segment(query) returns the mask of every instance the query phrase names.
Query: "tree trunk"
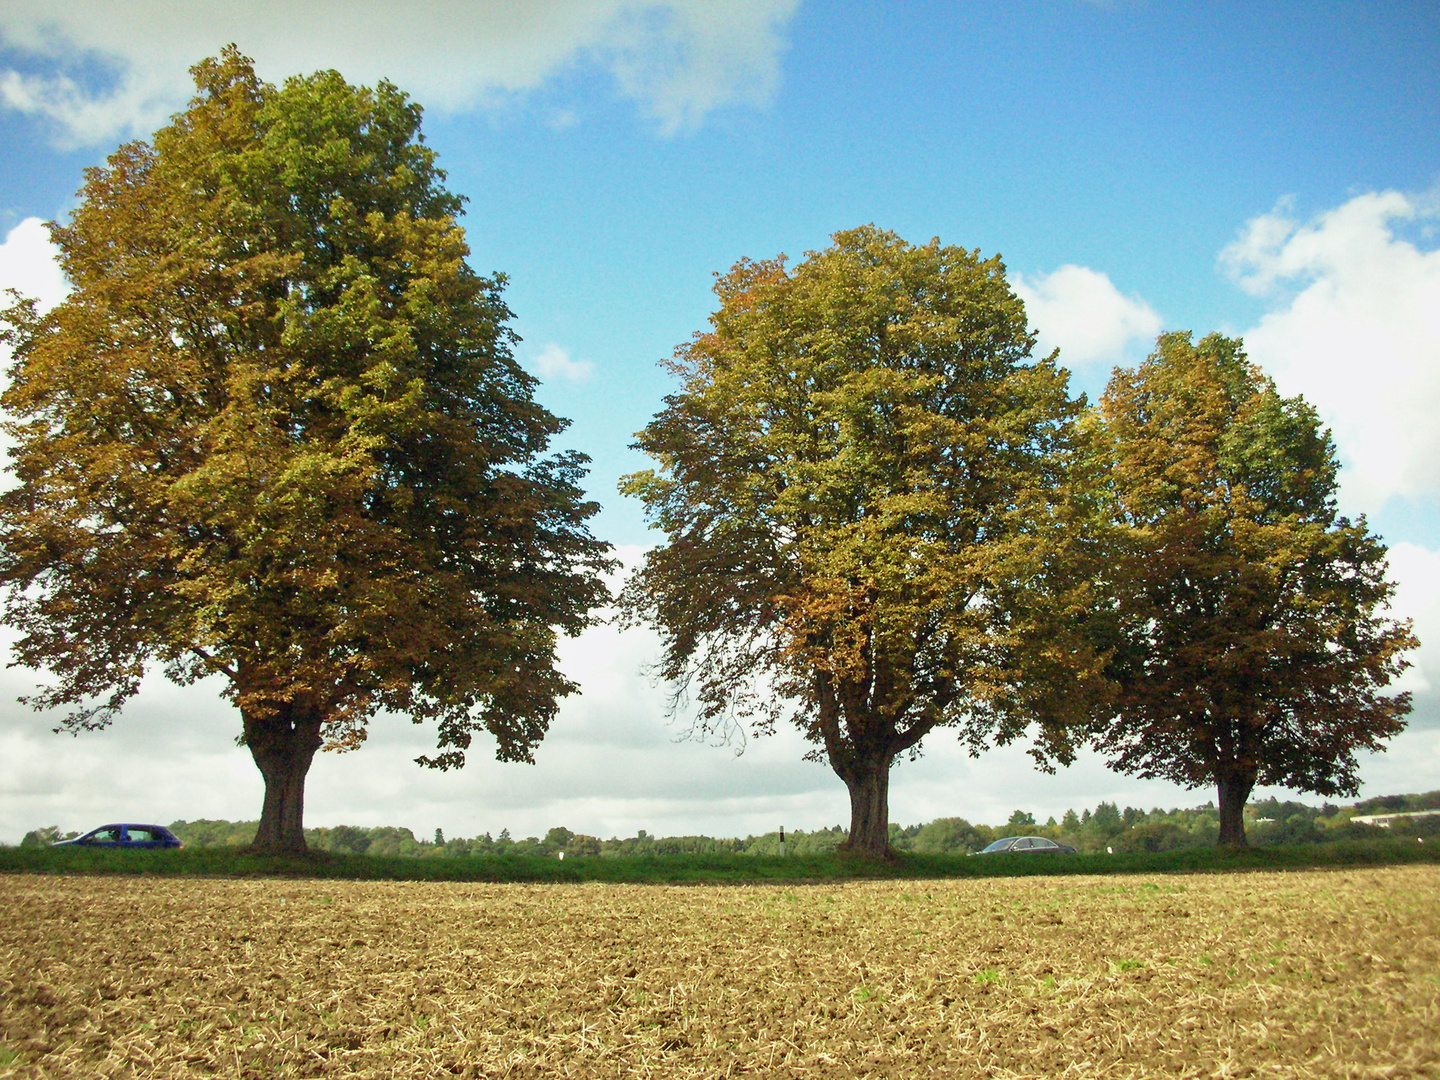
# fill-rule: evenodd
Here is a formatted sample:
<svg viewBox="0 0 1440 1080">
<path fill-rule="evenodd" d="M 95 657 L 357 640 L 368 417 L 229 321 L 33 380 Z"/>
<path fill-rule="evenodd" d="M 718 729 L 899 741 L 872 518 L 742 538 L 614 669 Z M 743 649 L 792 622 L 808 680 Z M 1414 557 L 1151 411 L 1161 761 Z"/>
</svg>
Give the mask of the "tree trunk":
<svg viewBox="0 0 1440 1080">
<path fill-rule="evenodd" d="M 250 850 L 266 854 L 303 853 L 308 849 L 303 834 L 304 789 L 306 777 L 314 755 L 323 743 L 320 734 L 322 722 L 318 710 L 292 702 L 278 704 L 274 713 L 262 717 L 244 716 L 245 740 L 264 779 L 265 789 L 260 822 Z"/>
<path fill-rule="evenodd" d="M 1236 771 L 1221 774 L 1218 779 L 1219 829 L 1218 843 L 1220 847 L 1237 850 L 1249 847 L 1245 831 L 1243 813 L 1245 804 L 1253 789 L 1255 778 Z"/>
<path fill-rule="evenodd" d="M 878 755 L 853 762 L 848 768 L 835 770 L 847 784 L 851 806 L 851 824 L 848 838 L 843 847 L 853 852 L 881 859 L 893 858 L 894 854 L 889 842 L 888 789 L 890 758 L 886 755 Z"/>
</svg>

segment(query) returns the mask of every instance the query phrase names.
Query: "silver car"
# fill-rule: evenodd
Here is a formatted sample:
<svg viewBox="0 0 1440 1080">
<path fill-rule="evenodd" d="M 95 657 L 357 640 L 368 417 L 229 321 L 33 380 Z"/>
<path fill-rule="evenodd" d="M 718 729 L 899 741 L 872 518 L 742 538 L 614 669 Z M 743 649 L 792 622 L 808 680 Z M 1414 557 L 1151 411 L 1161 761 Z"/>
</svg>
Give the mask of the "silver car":
<svg viewBox="0 0 1440 1080">
<path fill-rule="evenodd" d="M 1059 843 L 1044 837 L 1026 836 L 1028 837 L 1008 837 L 995 841 L 977 854 L 1019 853 L 1076 853 L 1077 849 L 1071 846 Z"/>
</svg>

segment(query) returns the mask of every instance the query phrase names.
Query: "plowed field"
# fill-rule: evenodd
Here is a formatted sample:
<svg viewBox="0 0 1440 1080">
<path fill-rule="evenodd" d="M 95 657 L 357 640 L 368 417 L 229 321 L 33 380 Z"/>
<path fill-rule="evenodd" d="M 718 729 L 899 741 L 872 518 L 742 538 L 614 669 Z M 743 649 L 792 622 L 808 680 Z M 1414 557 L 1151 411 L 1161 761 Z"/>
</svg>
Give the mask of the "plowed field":
<svg viewBox="0 0 1440 1080">
<path fill-rule="evenodd" d="M 895 882 L 793 887 L 693 887 L 0 877 L 0 1076 L 47 1077 L 672 1077 L 1440 1077 L 1440 866 L 1277 874 Z"/>
</svg>

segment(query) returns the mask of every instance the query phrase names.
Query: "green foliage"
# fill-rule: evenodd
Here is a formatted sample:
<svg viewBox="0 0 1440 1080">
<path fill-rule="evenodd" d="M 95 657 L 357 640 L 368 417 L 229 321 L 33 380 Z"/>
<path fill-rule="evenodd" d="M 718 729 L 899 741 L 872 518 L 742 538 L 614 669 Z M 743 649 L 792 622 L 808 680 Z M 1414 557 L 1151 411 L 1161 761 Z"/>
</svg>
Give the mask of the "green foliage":
<svg viewBox="0 0 1440 1080">
<path fill-rule="evenodd" d="M 787 858 L 795 858 L 821 855 L 833 852 L 842 845 L 846 838 L 846 832 L 838 825 L 830 829 L 822 829 L 808 832 L 800 829 L 785 831 L 785 853 Z M 780 855 L 778 831 L 755 837 L 748 837 L 736 847 L 746 855 L 768 857 Z"/>
<path fill-rule="evenodd" d="M 1137 370 L 1116 370 L 1099 410 L 1110 445 L 1112 489 L 1122 541 L 1112 577 L 1118 605 L 1109 675 L 1120 689 L 1111 720 L 1096 729 L 1095 744 L 1117 770 L 1192 786 L 1219 786 L 1222 843 L 1245 843 L 1241 809 L 1256 783 L 1332 795 L 1356 793 L 1356 752 L 1376 750 L 1402 728 L 1410 695 L 1385 693 L 1388 683 L 1406 667 L 1405 652 L 1416 645 L 1408 623 L 1387 618 L 1386 548 L 1364 525 L 1336 515 L 1337 467 L 1332 441 L 1308 403 L 1278 395 L 1271 380 L 1246 360 L 1240 342 L 1212 334 L 1194 345 L 1188 333 L 1161 335 L 1156 350 Z"/>
<path fill-rule="evenodd" d="M 635 838 L 601 840 L 562 828 L 550 830 L 545 840 L 529 838 L 515 843 L 506 828 L 495 839 L 488 833 L 469 839 L 453 837 L 438 845 L 418 840 L 407 828 L 341 826 L 305 830 L 310 850 L 346 857 L 363 848 L 366 859 L 552 859 L 563 849 L 569 859 L 676 861 L 734 856 L 762 860 L 779 858 L 779 832 L 743 838 L 714 838 L 706 836 L 656 837 L 641 829 Z M 972 824 L 961 818 L 940 818 L 924 825 L 892 826 L 892 843 L 899 852 L 923 856 L 960 856 L 977 852 L 1004 835 L 1030 834 L 1045 836 L 1091 854 L 1166 853 L 1214 846 L 1220 818 L 1214 803 L 1186 809 L 1149 810 L 1103 803 L 1094 811 L 1066 811 L 1059 825 L 1016 827 Z M 1248 805 L 1245 812 L 1257 848 L 1290 848 L 1303 845 L 1440 838 L 1440 816 L 1397 820 L 1389 828 L 1351 821 L 1356 814 L 1425 809 L 1440 806 L 1440 791 L 1417 794 L 1378 797 L 1344 808 L 1267 800 Z M 257 822 L 180 821 L 169 826 L 189 850 L 246 848 L 253 838 Z M 807 861 L 835 853 L 841 848 L 846 831 L 838 824 L 828 829 L 786 831 L 786 858 Z M 21 846 L 32 848 L 77 835 L 52 826 L 28 832 Z"/>
<path fill-rule="evenodd" d="M 355 854 L 364 854 L 370 845 L 370 839 L 363 830 L 354 827 L 341 825 L 329 830 L 329 842 L 326 849 L 331 851 Z"/>
<path fill-rule="evenodd" d="M 456 216 L 461 206 L 420 134 L 420 109 L 392 85 L 354 88 L 332 71 L 269 86 L 233 48 L 193 69 L 199 96 L 149 143 L 128 143 L 88 175 L 70 223 L 51 228 L 72 292 L 45 316 L 23 301 L 0 315 L 15 358 L 3 399 L 16 484 L 0 496 L 0 579 L 8 588 L 4 618 L 20 632 L 14 661 L 54 674 L 31 704 L 71 710 L 61 726 L 75 731 L 105 726 L 155 667 L 180 685 L 218 674 L 268 785 L 262 833 L 284 816 L 285 839 L 298 843 L 300 794 L 313 750 L 358 746 L 370 716 L 383 709 L 437 724 L 441 752 L 427 764 L 455 767 L 477 729 L 493 734 L 501 760 L 528 760 L 572 683 L 555 669 L 556 632 L 578 633 L 604 595 L 605 545 L 589 536 L 581 454 L 540 455 L 566 424 L 533 401 L 534 380 L 515 363 L 501 276 L 476 275 Z"/>
<path fill-rule="evenodd" d="M 731 854 L 747 850 L 750 841 L 735 839 L 718 839 L 706 836 L 652 837 L 642 829 L 636 837 L 623 839 L 614 838 L 600 842 L 600 855 L 609 858 L 637 857 L 668 858 L 697 855 Z M 772 854 L 778 853 L 778 834 L 770 834 L 776 838 Z"/>
<path fill-rule="evenodd" d="M 577 835 L 563 827 L 557 827 L 549 830 L 544 839 L 544 843 L 549 847 L 555 850 L 564 850 L 566 846 Z"/>
<path fill-rule="evenodd" d="M 583 857 L 595 857 L 600 855 L 602 848 L 601 841 L 596 837 L 584 835 L 576 835 L 566 844 L 565 851 L 568 856 Z"/>
<path fill-rule="evenodd" d="M 58 826 L 48 826 L 27 832 L 23 837 L 19 846 L 24 847 L 47 847 L 60 841 L 73 838 L 80 834 L 76 832 L 62 832 Z"/>
<path fill-rule="evenodd" d="M 1174 823 L 1164 822 L 1155 824 L 1136 824 L 1114 838 L 1117 850 L 1124 852 L 1154 852 L 1171 851 L 1193 846 L 1194 834 Z"/>
<path fill-rule="evenodd" d="M 253 841 L 258 822 L 231 822 L 223 820 L 203 819 L 188 821 L 182 819 L 171 823 L 169 828 L 186 847 L 245 846 Z"/>
<path fill-rule="evenodd" d="M 959 853 L 966 854 L 981 850 L 995 839 L 995 830 L 983 825 L 973 826 L 963 818 L 939 818 L 920 827 L 908 849 L 921 853 Z"/>
<path fill-rule="evenodd" d="M 1101 836 L 1112 836 L 1119 832 L 1124 826 L 1124 820 L 1120 812 L 1115 804 L 1102 801 L 1088 818 L 1088 827 L 1091 832 Z"/>
<path fill-rule="evenodd" d="M 1391 812 L 1419 811 L 1440 809 L 1440 790 L 1426 793 L 1385 796 L 1376 797 L 1356 803 L 1353 810 L 1356 814 L 1367 815 Z"/>
<path fill-rule="evenodd" d="M 695 735 L 724 738 L 793 721 L 849 787 L 852 801 L 851 844 L 876 853 L 886 848 L 889 765 L 939 726 L 951 726 L 975 749 L 1016 738 L 1037 724 L 1037 757 L 1069 760 L 1069 727 L 1087 717 L 1087 689 L 1100 689 L 1099 662 L 1082 632 L 1091 603 L 1088 487 L 1071 483 L 1086 459 L 1065 374 L 1052 357 L 1035 361 L 1023 305 L 1008 287 L 1000 260 L 936 242 L 914 248 L 892 233 L 865 227 L 835 234 L 833 245 L 789 270 L 784 259 L 740 262 L 714 286 L 720 302 L 709 329 L 678 349 L 670 368 L 682 383 L 636 443 L 658 466 L 626 478 L 622 490 L 643 500 L 649 520 L 666 534 L 626 586 L 621 609 L 631 623 L 654 623 L 664 636 L 659 672 L 676 690 L 675 706 L 692 706 Z"/>
<path fill-rule="evenodd" d="M 410 829 L 386 826 L 366 828 L 343 826 L 305 830 L 309 846 L 318 851 L 349 855 L 361 851 L 372 857 L 552 857 L 562 850 L 570 857 L 659 858 L 718 855 L 779 857 L 779 831 L 742 838 L 716 838 L 705 836 L 655 837 L 641 829 L 635 837 L 602 840 L 561 827 L 550 829 L 544 839 L 513 840 L 506 828 L 495 839 L 488 833 L 472 838 L 452 837 L 439 844 L 418 840 Z M 1093 810 L 1067 810 L 1059 824 L 989 826 L 951 817 L 909 826 L 891 825 L 892 844 L 899 850 L 923 854 L 966 854 L 981 850 L 998 837 L 1021 834 L 1045 836 L 1087 852 L 1171 851 L 1213 843 L 1218 830 L 1218 810 L 1213 803 L 1186 809 L 1144 809 L 1103 802 Z M 1270 799 L 1248 805 L 1245 811 L 1259 846 L 1280 846 L 1341 840 L 1373 840 L 1396 835 L 1427 836 L 1440 831 L 1440 817 L 1397 822 L 1389 829 L 1350 821 L 1356 814 L 1425 809 L 1440 805 L 1440 791 L 1428 793 L 1378 797 L 1344 808 Z M 189 849 L 247 846 L 258 823 L 203 820 L 172 822 L 169 827 Z M 845 838 L 845 829 L 838 824 L 828 829 L 786 831 L 786 857 L 820 856 L 837 850 Z M 53 826 L 28 832 L 26 846 L 35 846 L 31 838 L 58 839 L 72 837 Z"/>
</svg>

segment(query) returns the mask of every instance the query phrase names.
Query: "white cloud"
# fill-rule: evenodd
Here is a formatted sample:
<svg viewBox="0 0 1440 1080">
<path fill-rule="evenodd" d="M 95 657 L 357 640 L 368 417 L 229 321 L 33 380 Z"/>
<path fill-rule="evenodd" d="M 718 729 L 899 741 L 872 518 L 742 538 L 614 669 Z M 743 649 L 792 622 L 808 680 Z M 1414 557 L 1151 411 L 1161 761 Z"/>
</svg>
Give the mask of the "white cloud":
<svg viewBox="0 0 1440 1080">
<path fill-rule="evenodd" d="M 1030 322 L 1039 336 L 1039 350 L 1042 355 L 1057 347 L 1061 350 L 1061 359 L 1067 366 L 1120 363 L 1129 345 L 1138 340 L 1148 345 L 1162 328 L 1161 316 L 1139 297 L 1123 295 L 1105 274 L 1086 267 L 1067 264 L 1050 273 L 1029 278 L 1018 273 L 1011 276 L 1012 288 L 1025 303 Z"/>
<path fill-rule="evenodd" d="M 529 365 L 542 380 L 551 381 L 562 379 L 571 382 L 579 382 L 587 380 L 593 372 L 593 364 L 589 361 L 572 359 L 568 352 L 554 343 L 549 343 L 529 361 Z"/>
<path fill-rule="evenodd" d="M 36 300 L 41 311 L 50 309 L 62 300 L 68 291 L 68 286 L 57 260 L 58 251 L 51 242 L 45 224 L 38 218 L 27 218 L 10 230 L 0 248 L 0 309 L 9 307 L 12 299 L 6 290 L 13 290 L 23 297 Z M 9 385 L 4 373 L 11 364 L 12 350 L 6 344 L 0 344 L 0 391 Z M 8 435 L 0 432 L 0 464 L 4 459 L 3 454 L 14 444 Z M 0 473 L 0 489 L 8 489 L 13 483 L 13 475 L 7 470 Z"/>
<path fill-rule="evenodd" d="M 0 248 L 0 307 L 9 306 L 4 291 L 13 289 L 28 298 L 36 299 L 43 311 L 58 303 L 68 291 L 68 286 L 56 258 L 59 251 L 52 245 L 44 223 L 38 218 L 27 218 L 10 230 Z"/>
<path fill-rule="evenodd" d="M 1440 688 L 1440 552 L 1431 551 L 1403 540 L 1392 545 L 1389 551 L 1390 579 L 1396 583 L 1396 593 L 1391 608 L 1396 617 L 1412 619 L 1414 632 L 1423 645 L 1411 656 L 1412 666 L 1397 684 L 1397 689 L 1409 690 L 1418 694 Z M 1435 643 L 1435 647 L 1426 650 L 1425 643 Z"/>
<path fill-rule="evenodd" d="M 0 42 L 45 71 L 0 71 L 0 102 L 13 109 L 49 120 L 69 144 L 95 144 L 121 135 L 146 136 L 187 100 L 192 88 L 186 68 L 233 40 L 269 80 L 331 67 L 357 83 L 389 78 L 429 106 L 454 112 L 532 91 L 566 70 L 591 67 L 610 72 L 620 92 L 667 133 L 694 130 L 711 110 L 728 105 L 765 105 L 778 86 L 784 29 L 800 0 L 732 0 L 721 6 L 709 0 L 553 0 L 519 3 L 440 0 L 404 5 L 384 0 L 258 0 L 241 5 L 217 0 L 131 0 L 123 5 L 103 0 L 10 0 L 0 8 Z"/>
<path fill-rule="evenodd" d="M 1426 251 L 1395 235 L 1394 224 L 1436 216 L 1421 201 L 1390 191 L 1363 194 L 1302 224 L 1291 218 L 1288 203 L 1248 223 L 1238 239 L 1222 252 L 1221 263 L 1239 285 L 1256 295 L 1275 298 L 1276 307 L 1243 335 L 1250 357 L 1271 373 L 1284 393 L 1304 395 L 1331 427 L 1347 469 L 1343 484 L 1347 501 L 1373 513 L 1391 496 L 1440 498 L 1440 304 L 1440 250 Z"/>
<path fill-rule="evenodd" d="M 638 103 L 669 134 L 697 128 L 709 111 L 729 103 L 764 106 L 778 85 L 779 59 L 784 43 L 778 31 L 798 7 L 799 0 L 752 0 L 748 3 L 673 2 L 665 4 L 634 5 L 608 47 L 610 68 L 625 95 Z"/>
<path fill-rule="evenodd" d="M 1331 429 L 1343 463 L 1341 498 L 1347 511 L 1377 512 L 1392 497 L 1440 499 L 1440 319 L 1440 251 L 1425 251 L 1395 233 L 1401 223 L 1422 223 L 1436 216 L 1434 200 L 1391 191 L 1364 193 L 1305 222 L 1297 220 L 1290 200 L 1250 221 L 1220 256 L 1220 265 L 1241 288 L 1268 301 L 1272 309 L 1243 334 L 1249 356 L 1274 377 L 1282 393 L 1304 395 Z M 1409 657 L 1413 665 L 1395 685 L 1416 695 L 1407 745 L 1423 746 L 1433 759 L 1433 734 L 1440 717 L 1440 553 L 1403 540 L 1390 545 L 1390 578 L 1398 586 L 1392 607 L 1395 615 L 1411 618 L 1422 646 Z M 1423 760 L 1398 751 L 1366 760 L 1362 768 L 1374 791 L 1409 775 L 1406 789 L 1433 787 Z"/>
<path fill-rule="evenodd" d="M 1419 728 L 1412 726 L 1389 743 L 1383 753 L 1361 755 L 1359 770 L 1364 779 L 1360 795 L 1364 798 L 1387 794 L 1416 793 L 1436 790 L 1436 778 L 1440 776 L 1440 731 L 1433 727 Z"/>
</svg>

